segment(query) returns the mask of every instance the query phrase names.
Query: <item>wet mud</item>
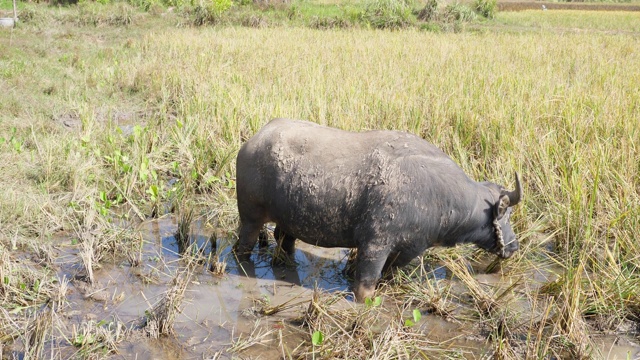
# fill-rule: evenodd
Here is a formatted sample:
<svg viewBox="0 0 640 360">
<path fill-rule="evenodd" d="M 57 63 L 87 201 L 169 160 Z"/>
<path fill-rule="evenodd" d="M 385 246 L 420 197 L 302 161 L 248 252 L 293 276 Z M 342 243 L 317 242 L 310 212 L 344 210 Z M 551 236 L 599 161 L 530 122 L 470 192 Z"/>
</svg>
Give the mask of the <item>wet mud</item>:
<svg viewBox="0 0 640 360">
<path fill-rule="evenodd" d="M 112 358 L 135 359 L 257 358 L 268 359 L 281 358 L 308 338 L 309 334 L 300 325 L 300 318 L 308 306 L 315 287 L 326 291 L 344 294 L 344 298 L 335 306 L 356 307 L 349 292 L 349 282 L 343 272 L 349 253 L 347 249 L 328 249 L 297 242 L 294 266 L 271 266 L 274 244 L 254 251 L 249 264 L 238 264 L 230 251 L 233 240 L 216 235 L 216 246 L 212 248 L 209 242 L 213 231 L 196 222 L 192 230 L 193 239 L 207 258 L 227 263 L 223 275 L 212 274 L 205 263 L 192 277 L 174 327 L 174 335 L 156 340 L 146 337 L 142 331 L 128 330 Z M 178 226 L 172 217 L 143 222 L 138 228 L 144 237 L 139 266 L 133 266 L 127 261 L 104 261 L 94 273 L 95 283 L 91 286 L 79 276 L 81 272 L 78 246 L 69 239 L 60 239 L 54 248 L 55 267 L 60 279 L 68 279 L 67 305 L 58 311 L 66 336 L 91 321 L 107 326 L 118 324 L 124 329 L 135 329 L 150 308 L 162 298 L 181 262 L 174 234 Z M 462 349 L 467 358 L 481 358 L 489 349 L 486 333 L 468 321 L 457 320 L 425 312 L 415 329 L 440 348 Z M 640 346 L 635 338 L 616 335 L 596 335 L 595 342 L 608 359 L 640 359 Z M 468 265 L 478 283 L 491 287 L 504 288 L 517 279 L 504 279 L 501 275 L 485 273 L 488 262 L 473 262 Z M 465 286 L 441 264 L 430 264 L 427 276 L 446 282 L 456 296 L 464 297 Z M 539 267 L 527 276 L 526 286 L 541 286 L 558 276 L 559 266 Z M 54 344 L 62 359 L 78 357 L 78 349 L 69 344 Z M 289 303 L 289 308 L 268 317 L 260 314 L 260 307 Z M 508 303 L 515 311 L 526 312 L 534 311 L 525 297 Z M 451 312 L 455 315 L 463 314 L 469 304 L 453 301 L 456 306 Z M 253 342 L 242 342 L 251 336 Z"/>
</svg>

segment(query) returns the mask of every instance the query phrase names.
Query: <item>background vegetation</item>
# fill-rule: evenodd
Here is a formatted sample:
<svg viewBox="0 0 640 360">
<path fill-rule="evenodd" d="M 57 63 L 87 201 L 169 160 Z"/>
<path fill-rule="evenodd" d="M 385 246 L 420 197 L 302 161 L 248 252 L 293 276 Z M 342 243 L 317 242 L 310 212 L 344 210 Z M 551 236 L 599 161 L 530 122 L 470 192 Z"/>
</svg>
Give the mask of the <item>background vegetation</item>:
<svg viewBox="0 0 640 360">
<path fill-rule="evenodd" d="M 441 4 L 420 6 L 382 0 L 328 9 L 313 3 L 242 5 L 221 1 L 209 3 L 85 3 L 59 8 L 29 4 L 21 12 L 22 23 L 16 29 L 0 31 L 0 185 L 0 269 L 2 310 L 0 333 L 1 342 L 21 344 L 25 356 L 41 357 L 45 341 L 51 345 L 54 312 L 65 306 L 66 281 L 58 277 L 48 255 L 58 236 L 72 236 L 80 254 L 81 280 L 91 283 L 96 265 L 113 254 L 128 254 L 128 266 L 135 266 L 135 235 L 130 224 L 169 213 L 179 216 L 190 207 L 213 228 L 232 234 L 237 226 L 234 198 L 235 153 L 243 142 L 273 117 L 301 118 L 349 130 L 394 129 L 416 133 L 449 153 L 472 177 L 511 186 L 514 170 L 522 174 L 526 197 L 513 216 L 523 249 L 499 269 L 508 283 L 499 291 L 481 284 L 458 257 L 482 258 L 468 248 L 431 251 L 426 258 L 444 263 L 463 286 L 466 297 L 410 271 L 380 289 L 386 300 L 400 304 L 389 328 L 381 332 L 363 325 L 346 334 L 330 326 L 383 316 L 373 303 L 346 313 L 329 308 L 331 295 L 319 294 L 309 301 L 302 355 L 340 356 L 345 339 L 371 339 L 355 356 L 390 358 L 400 353 L 422 354 L 428 346 L 419 342 L 406 319 L 419 323 L 419 316 L 406 314 L 417 309 L 447 317 L 449 305 L 462 302 L 476 309 L 473 316 L 462 320 L 482 324 L 481 333 L 495 358 L 601 358 L 592 336 L 602 332 L 636 335 L 640 316 L 640 242 L 640 151 L 640 88 L 640 60 L 637 15 L 625 13 L 539 12 L 480 14 L 497 19 L 458 25 L 477 17 L 474 10 Z M 537 287 L 526 285 L 531 272 L 552 266 L 558 268 L 558 276 Z M 529 302 L 529 316 L 514 316 L 507 305 L 509 296 Z M 80 334 L 74 330 L 72 346 L 88 348 L 85 335 L 106 339 L 89 328 Z M 116 336 L 95 351 L 112 352 L 120 338 Z M 175 281 L 173 288 L 180 299 L 189 281 Z M 376 353 L 384 343 L 394 345 L 394 355 Z M 309 27 L 351 29 L 323 31 L 295 25 L 296 18 Z M 120 326 L 94 326 L 113 335 Z M 402 29 L 398 31 L 373 30 L 368 27 Z M 462 31 L 438 33 L 420 29 Z M 215 27 L 190 27 L 216 23 Z"/>
</svg>

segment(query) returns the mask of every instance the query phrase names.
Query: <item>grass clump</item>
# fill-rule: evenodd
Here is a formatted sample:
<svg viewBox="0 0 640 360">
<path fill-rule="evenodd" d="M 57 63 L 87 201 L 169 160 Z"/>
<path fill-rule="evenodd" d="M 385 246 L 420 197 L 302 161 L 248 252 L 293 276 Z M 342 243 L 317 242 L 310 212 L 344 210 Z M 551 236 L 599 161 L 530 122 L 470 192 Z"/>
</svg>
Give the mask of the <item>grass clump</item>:
<svg viewBox="0 0 640 360">
<path fill-rule="evenodd" d="M 34 263 L 26 259 L 19 260 L 14 257 L 11 250 L 0 244 L 0 299 L 3 304 L 3 308 L 9 310 L 16 312 L 21 312 L 29 309 L 38 307 L 53 300 L 56 304 L 60 304 L 65 295 L 61 291 L 64 287 L 64 282 L 58 281 L 51 269 Z"/>
<path fill-rule="evenodd" d="M 443 5 L 437 0 L 429 0 L 422 9 L 417 12 L 417 18 L 425 23 L 421 23 L 421 29 L 438 31 L 451 28 L 456 29 L 462 24 L 471 22 L 477 19 L 477 14 L 468 5 L 457 2 L 455 2 Z"/>
<path fill-rule="evenodd" d="M 174 236 L 175 239 L 178 245 L 178 251 L 181 255 L 185 254 L 187 250 L 192 244 L 193 240 L 191 234 L 191 227 L 193 220 L 193 211 L 192 207 L 181 207 L 180 214 L 178 220 L 178 228 Z"/>
<path fill-rule="evenodd" d="M 159 301 L 147 310 L 139 326 L 147 336 L 157 340 L 161 336 L 169 336 L 174 334 L 174 324 L 177 316 L 181 309 L 187 287 L 191 281 L 193 275 L 196 262 L 189 259 L 184 267 L 178 270 L 171 281 L 170 286 Z"/>
<path fill-rule="evenodd" d="M 82 264 L 81 271 L 76 275 L 76 279 L 84 281 L 93 286 L 95 282 L 94 270 L 100 269 L 105 258 L 114 259 L 126 259 L 135 264 L 136 252 L 139 252 L 139 239 L 131 229 L 123 229 L 109 221 L 105 216 L 99 214 L 93 206 L 89 205 L 84 211 L 81 219 L 74 219 L 70 226 L 73 230 L 75 238 L 79 244 L 80 248 L 79 256 Z"/>
<path fill-rule="evenodd" d="M 48 307 L 35 313 L 32 319 L 30 320 L 26 330 L 24 343 L 25 351 L 25 358 L 34 359 L 42 358 L 47 337 L 50 336 L 53 329 L 53 311 Z"/>
<path fill-rule="evenodd" d="M 441 317 L 453 320 L 453 305 L 449 287 L 441 287 L 438 281 L 420 276 L 417 273 L 418 269 L 422 269 L 422 267 L 416 267 L 413 271 L 407 272 L 400 270 L 394 275 L 394 288 L 398 290 L 398 295 L 405 299 L 404 306 L 407 308 L 412 308 L 419 309 L 424 312 L 434 314 Z"/>
<path fill-rule="evenodd" d="M 468 6 L 461 3 L 455 2 L 445 6 L 442 13 L 444 18 L 450 21 L 469 22 L 474 20 L 477 18 L 477 14 Z"/>
<path fill-rule="evenodd" d="M 114 26 L 128 26 L 132 24 L 137 14 L 134 7 L 125 2 L 114 2 L 113 4 L 105 5 L 91 1 L 83 1 L 78 4 L 78 10 L 77 14 L 74 14 L 71 20 L 80 25 L 103 26 L 103 25 Z"/>
<path fill-rule="evenodd" d="M 432 343 L 419 332 L 414 330 L 420 317 L 415 315 L 420 312 L 415 310 L 411 312 L 416 323 L 406 321 L 406 313 L 409 309 L 390 304 L 386 306 L 384 301 L 385 295 L 371 299 L 361 306 L 347 305 L 341 295 L 323 293 L 316 290 L 313 294 L 304 316 L 304 323 L 306 327 L 308 346 L 299 348 L 294 355 L 305 357 L 342 358 L 369 359 L 374 358 L 387 359 L 407 357 L 424 356 L 430 354 Z M 440 354 L 447 354 L 447 351 L 441 351 Z"/>
<path fill-rule="evenodd" d="M 424 21 L 430 21 L 435 20 L 437 19 L 439 3 L 438 0 L 428 0 L 425 5 L 418 13 L 417 18 Z"/>
<path fill-rule="evenodd" d="M 349 28 L 354 26 L 352 22 L 343 16 L 333 16 L 329 17 L 314 17 L 310 20 L 309 27 L 317 29 L 344 29 Z"/>
<path fill-rule="evenodd" d="M 23 7 L 20 9 L 19 16 L 19 21 L 27 23 L 31 25 L 43 25 L 51 21 L 52 16 L 48 10 L 42 6 L 39 6 L 35 4 L 26 3 L 22 3 Z"/>
<path fill-rule="evenodd" d="M 79 354 L 84 358 L 91 358 L 102 355 L 105 356 L 116 353 L 118 344 L 126 337 L 127 331 L 126 327 L 120 321 L 104 321 L 96 322 L 90 319 L 88 322 L 84 322 L 78 327 L 74 324 L 72 328 L 70 339 L 71 344 L 78 349 Z"/>
<path fill-rule="evenodd" d="M 368 0 L 364 6 L 364 10 L 361 16 L 364 21 L 374 28 L 383 29 L 399 29 L 407 27 L 413 23 L 413 17 L 410 6 L 403 0 Z"/>
<path fill-rule="evenodd" d="M 460 258 L 454 258 L 445 260 L 447 266 L 455 276 L 459 278 L 469 291 L 469 294 L 478 311 L 481 316 L 491 316 L 501 305 L 500 299 L 509 294 L 511 289 L 510 288 L 503 291 L 500 295 L 491 293 L 474 278 L 467 268 L 465 260 Z"/>
<path fill-rule="evenodd" d="M 497 0 L 476 0 L 474 6 L 475 4 L 475 9 L 477 13 L 484 17 L 488 19 L 493 19 L 498 10 L 497 5 Z"/>
<path fill-rule="evenodd" d="M 264 28 L 269 26 L 270 22 L 269 18 L 265 16 L 260 14 L 246 13 L 241 16 L 239 21 L 242 26 L 253 28 Z"/>
<path fill-rule="evenodd" d="M 233 4 L 231 0 L 200 0 L 199 2 L 191 7 L 186 9 L 186 13 L 193 25 L 197 26 L 210 25 L 214 25 L 220 22 L 222 17 L 222 14 L 229 10 Z"/>
</svg>

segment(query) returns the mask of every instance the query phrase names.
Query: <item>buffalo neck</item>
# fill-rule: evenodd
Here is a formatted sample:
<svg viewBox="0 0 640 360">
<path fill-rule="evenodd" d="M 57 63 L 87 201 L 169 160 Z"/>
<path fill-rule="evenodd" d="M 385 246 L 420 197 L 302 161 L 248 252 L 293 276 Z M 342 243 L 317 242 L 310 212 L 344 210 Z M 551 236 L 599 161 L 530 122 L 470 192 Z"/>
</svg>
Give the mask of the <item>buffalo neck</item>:
<svg viewBox="0 0 640 360">
<path fill-rule="evenodd" d="M 493 209 L 492 207 L 495 202 L 493 194 L 488 188 L 477 182 L 472 182 L 471 188 L 466 191 L 461 195 L 455 197 L 456 201 L 452 202 L 452 208 L 450 211 L 450 217 L 444 226 L 440 227 L 439 239 L 441 244 L 445 246 L 452 246 L 463 243 L 475 243 L 488 241 L 492 241 L 495 232 L 492 225 L 493 217 Z"/>
</svg>

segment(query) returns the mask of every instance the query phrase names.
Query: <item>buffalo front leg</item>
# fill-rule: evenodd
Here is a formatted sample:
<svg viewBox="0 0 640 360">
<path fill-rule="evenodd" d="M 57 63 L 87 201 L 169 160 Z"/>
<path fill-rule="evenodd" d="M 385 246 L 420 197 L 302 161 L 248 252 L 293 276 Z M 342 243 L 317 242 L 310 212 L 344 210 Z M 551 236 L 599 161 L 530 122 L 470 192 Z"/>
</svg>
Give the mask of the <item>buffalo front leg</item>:
<svg viewBox="0 0 640 360">
<path fill-rule="evenodd" d="M 380 252 L 381 251 L 376 252 L 366 248 L 359 248 L 357 254 L 355 267 L 354 286 L 353 290 L 357 302 L 364 302 L 366 298 L 373 298 L 375 293 L 375 288 L 377 283 L 380 278 L 381 272 L 387 258 L 387 254 Z"/>
</svg>

